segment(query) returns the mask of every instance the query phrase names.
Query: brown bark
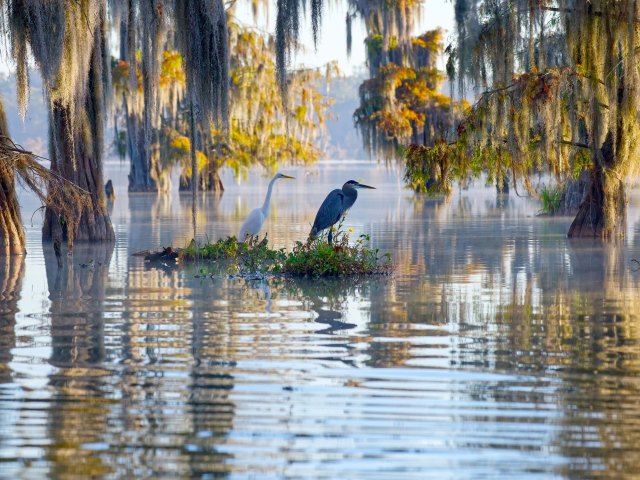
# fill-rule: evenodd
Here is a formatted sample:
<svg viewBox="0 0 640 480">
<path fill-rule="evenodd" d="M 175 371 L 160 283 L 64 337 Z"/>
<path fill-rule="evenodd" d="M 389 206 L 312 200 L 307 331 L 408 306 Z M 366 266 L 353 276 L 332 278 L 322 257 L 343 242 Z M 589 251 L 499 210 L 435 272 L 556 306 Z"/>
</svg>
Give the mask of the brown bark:
<svg viewBox="0 0 640 480">
<path fill-rule="evenodd" d="M 83 210 L 76 225 L 69 225 L 65 219 L 59 218 L 53 209 L 46 208 L 42 239 L 46 241 L 66 238 L 70 247 L 74 240 L 87 241 L 111 241 L 116 238 L 108 214 L 104 188 L 102 160 L 104 107 L 103 103 L 102 54 L 102 41 L 100 32 L 96 32 L 84 106 L 80 104 L 75 111 L 58 101 L 53 102 L 49 125 L 51 170 L 91 193 L 91 206 Z"/>
<path fill-rule="evenodd" d="M 595 164 L 591 172 L 588 190 L 575 218 L 570 227 L 568 234 L 568 238 L 587 237 L 596 237 L 607 239 L 623 236 L 626 224 L 626 210 L 627 200 L 623 180 L 615 175 L 613 168 L 616 164 L 611 132 L 609 134 L 600 151 L 601 157 Z"/>
<path fill-rule="evenodd" d="M 25 254 L 25 237 L 20 215 L 20 211 L 16 194 L 15 187 L 14 171 L 9 156 L 4 156 L 0 151 L 0 256 L 20 254 Z M 9 134 L 4 111 L 2 99 L 0 97 L 0 142 L 4 142 L 4 137 L 8 138 Z"/>
<path fill-rule="evenodd" d="M 14 175 L 12 168 L 7 163 L 6 158 L 0 158 L 0 256 L 21 254 L 25 254 L 25 236 L 21 221 L 20 212 L 15 190 Z"/>
<path fill-rule="evenodd" d="M 199 174 L 199 191 L 208 191 L 221 193 L 224 192 L 224 186 L 219 175 L 219 171 L 216 169 L 209 169 L 207 168 Z M 179 189 L 181 191 L 191 191 L 192 176 L 181 175 Z"/>
<path fill-rule="evenodd" d="M 131 165 L 130 169 L 128 191 L 131 192 L 157 192 L 162 189 L 159 187 L 161 174 L 159 165 L 160 161 L 160 150 L 158 132 L 152 132 L 152 140 L 148 146 L 145 140 L 144 125 L 144 119 L 129 110 L 126 97 L 124 101 L 125 109 L 125 114 L 127 122 L 127 146 Z"/>
<path fill-rule="evenodd" d="M 200 184 L 200 188 L 201 190 L 218 192 L 221 193 L 225 190 L 217 168 L 206 167 L 202 174 L 202 178 Z"/>
</svg>

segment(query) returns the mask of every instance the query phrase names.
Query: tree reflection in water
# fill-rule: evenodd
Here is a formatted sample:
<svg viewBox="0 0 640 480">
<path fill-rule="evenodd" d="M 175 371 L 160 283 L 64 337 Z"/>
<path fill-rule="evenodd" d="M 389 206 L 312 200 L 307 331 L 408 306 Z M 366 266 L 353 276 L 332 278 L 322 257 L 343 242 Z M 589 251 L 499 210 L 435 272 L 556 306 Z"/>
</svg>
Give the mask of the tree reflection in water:
<svg viewBox="0 0 640 480">
<path fill-rule="evenodd" d="M 11 350 L 16 347 L 16 335 L 15 331 L 16 319 L 16 314 L 18 311 L 18 303 L 21 297 L 22 283 L 25 268 L 24 255 L 16 255 L 14 256 L 0 256 L 0 385 L 5 385 L 12 382 L 12 373 L 9 364 L 12 359 L 12 354 Z"/>
<path fill-rule="evenodd" d="M 101 446 L 110 444 L 109 422 L 110 410 L 113 401 L 110 397 L 111 369 L 106 367 L 104 308 L 108 270 L 114 244 L 105 243 L 97 246 L 77 245 L 73 255 L 67 258 L 63 268 L 58 268 L 52 249 L 45 248 L 45 265 L 49 290 L 51 350 L 50 364 L 57 368 L 49 377 L 49 384 L 53 391 L 48 419 L 48 434 L 52 444 L 48 448 L 47 458 L 51 463 L 51 475 L 55 477 L 106 475 L 113 470 L 91 446 Z"/>
</svg>

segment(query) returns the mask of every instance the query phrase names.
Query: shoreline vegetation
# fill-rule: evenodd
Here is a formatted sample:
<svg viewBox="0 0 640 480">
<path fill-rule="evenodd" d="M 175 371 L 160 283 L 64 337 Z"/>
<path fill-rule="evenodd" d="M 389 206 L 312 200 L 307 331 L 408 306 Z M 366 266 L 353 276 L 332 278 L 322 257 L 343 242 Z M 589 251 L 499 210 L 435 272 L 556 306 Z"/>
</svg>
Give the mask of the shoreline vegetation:
<svg viewBox="0 0 640 480">
<path fill-rule="evenodd" d="M 161 267 L 167 267 L 199 263 L 205 264 L 196 276 L 211 276 L 224 273 L 246 277 L 273 275 L 282 275 L 296 277 L 333 277 L 383 275 L 389 275 L 394 271 L 390 253 L 381 253 L 378 248 L 371 248 L 369 235 L 360 235 L 356 241 L 351 244 L 349 233 L 338 229 L 334 236 L 334 245 L 329 245 L 326 241 L 326 235 L 304 242 L 298 241 L 291 250 L 269 248 L 267 234 L 263 237 L 254 236 L 240 244 L 235 236 L 226 237 L 212 243 L 208 241 L 202 244 L 193 240 L 184 248 L 167 247 L 157 251 L 145 251 L 134 253 L 133 256 L 141 256 L 152 265 L 156 264 Z"/>
</svg>

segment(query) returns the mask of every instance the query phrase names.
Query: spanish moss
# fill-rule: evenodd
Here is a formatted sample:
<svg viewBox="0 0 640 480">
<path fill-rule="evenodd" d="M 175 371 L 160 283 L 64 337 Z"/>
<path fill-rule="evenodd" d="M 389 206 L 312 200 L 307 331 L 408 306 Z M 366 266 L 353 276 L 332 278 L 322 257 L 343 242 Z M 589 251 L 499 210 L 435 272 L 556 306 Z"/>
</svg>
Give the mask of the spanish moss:
<svg viewBox="0 0 640 480">
<path fill-rule="evenodd" d="M 226 129 L 228 125 L 229 101 L 229 42 L 225 9 L 222 0 L 185 0 L 176 2 L 175 9 L 176 24 L 175 31 L 177 46 L 184 56 L 188 91 L 193 95 L 194 106 L 197 117 L 205 125 L 214 122 Z"/>
<path fill-rule="evenodd" d="M 640 76 L 636 53 L 640 38 L 636 24 L 640 9 L 637 3 L 606 0 L 587 2 L 567 0 L 550 5 L 523 0 L 492 2 L 476 1 L 456 1 L 457 47 L 451 51 L 457 58 L 456 74 L 462 89 L 468 79 L 478 92 L 484 92 L 458 130 L 459 136 L 452 151 L 461 152 L 475 150 L 485 169 L 498 176 L 509 175 L 532 192 L 530 177 L 536 171 L 549 171 L 559 179 L 587 172 L 592 181 L 568 235 L 605 237 L 620 236 L 624 230 L 625 178 L 638 172 L 638 123 Z"/>
</svg>

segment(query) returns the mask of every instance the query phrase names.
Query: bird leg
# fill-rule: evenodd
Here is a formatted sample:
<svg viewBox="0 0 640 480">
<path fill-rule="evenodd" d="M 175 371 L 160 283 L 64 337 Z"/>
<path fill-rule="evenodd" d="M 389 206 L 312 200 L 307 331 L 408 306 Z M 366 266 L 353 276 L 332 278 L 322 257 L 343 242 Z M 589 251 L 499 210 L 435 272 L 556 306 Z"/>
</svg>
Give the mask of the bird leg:
<svg viewBox="0 0 640 480">
<path fill-rule="evenodd" d="M 332 228 L 329 229 L 328 238 L 328 244 L 331 245 L 332 245 L 333 236 L 333 232 Z"/>
</svg>

